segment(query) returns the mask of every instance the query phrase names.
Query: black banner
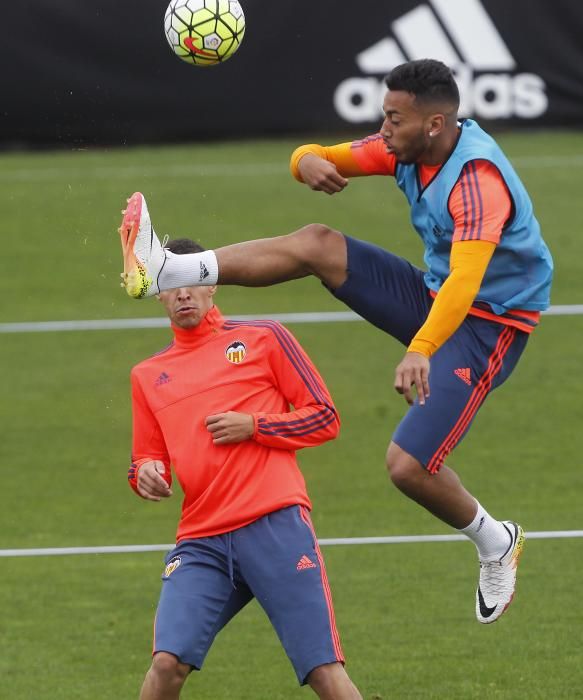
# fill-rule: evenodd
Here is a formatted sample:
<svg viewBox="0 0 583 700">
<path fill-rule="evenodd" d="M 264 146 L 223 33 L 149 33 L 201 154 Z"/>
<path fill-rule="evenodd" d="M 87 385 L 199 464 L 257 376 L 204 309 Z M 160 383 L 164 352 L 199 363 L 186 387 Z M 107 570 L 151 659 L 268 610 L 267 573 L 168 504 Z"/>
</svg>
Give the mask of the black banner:
<svg viewBox="0 0 583 700">
<path fill-rule="evenodd" d="M 354 135 L 371 131 L 379 124 L 384 75 L 397 63 L 420 57 L 437 57 L 454 67 L 462 95 L 462 116 L 473 116 L 486 125 L 582 126 L 583 118 L 583 6 L 577 0 L 409 0 L 342 2 L 335 0 L 241 0 L 247 23 L 246 36 L 237 54 L 224 64 L 204 68 L 187 65 L 172 55 L 164 34 L 165 0 L 22 0 L 4 5 L 2 15 L 0 145 L 88 145 L 270 136 L 286 133 L 346 131 Z"/>
</svg>

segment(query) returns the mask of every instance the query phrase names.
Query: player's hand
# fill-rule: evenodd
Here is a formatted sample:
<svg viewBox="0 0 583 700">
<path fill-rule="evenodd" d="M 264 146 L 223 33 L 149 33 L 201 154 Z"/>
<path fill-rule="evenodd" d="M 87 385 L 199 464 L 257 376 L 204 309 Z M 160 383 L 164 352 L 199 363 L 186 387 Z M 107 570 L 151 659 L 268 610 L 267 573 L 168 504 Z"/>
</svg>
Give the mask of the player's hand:
<svg viewBox="0 0 583 700">
<path fill-rule="evenodd" d="M 242 442 L 252 437 L 254 430 L 254 420 L 252 415 L 238 412 L 229 411 L 227 412 L 208 416 L 205 420 L 205 424 L 213 439 L 214 445 L 223 445 Z"/>
<path fill-rule="evenodd" d="M 336 166 L 332 163 L 313 154 L 307 154 L 301 158 L 298 165 L 298 169 L 302 179 L 312 190 L 322 191 L 328 194 L 333 194 L 341 191 L 347 186 L 349 181 L 338 173 Z"/>
<path fill-rule="evenodd" d="M 148 500 L 159 501 L 172 495 L 172 491 L 163 476 L 165 472 L 165 467 L 162 461 L 156 460 L 143 463 L 139 468 L 137 479 L 137 488 L 141 496 Z"/>
<path fill-rule="evenodd" d="M 413 386 L 415 387 L 420 406 L 424 405 L 426 399 L 430 396 L 429 381 L 430 364 L 428 357 L 416 352 L 407 352 L 402 360 L 396 369 L 394 387 L 398 393 L 403 394 L 408 404 L 413 405 L 414 401 Z"/>
</svg>

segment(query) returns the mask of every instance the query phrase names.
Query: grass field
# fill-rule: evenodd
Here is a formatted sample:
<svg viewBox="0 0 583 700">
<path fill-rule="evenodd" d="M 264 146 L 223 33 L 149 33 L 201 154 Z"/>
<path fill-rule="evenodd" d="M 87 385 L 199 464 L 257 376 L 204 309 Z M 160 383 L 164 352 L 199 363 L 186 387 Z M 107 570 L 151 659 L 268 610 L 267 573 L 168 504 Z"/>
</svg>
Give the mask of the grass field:
<svg viewBox="0 0 583 700">
<path fill-rule="evenodd" d="M 330 198 L 296 185 L 287 173 L 286 162 L 295 142 L 283 141 L 147 149 L 0 155 L 0 201 L 4 231 L 0 322 L 149 317 L 162 314 L 155 300 L 132 302 L 119 288 L 118 226 L 121 206 L 134 189 L 144 191 L 159 234 L 192 235 L 209 247 L 245 239 L 286 233 L 314 220 L 381 244 L 421 265 L 421 245 L 409 227 L 406 203 L 389 178 L 354 180 L 342 195 Z M 543 700 L 583 697 L 582 539 L 529 541 L 521 564 L 517 601 L 496 626 L 478 626 L 473 611 L 477 569 L 473 545 L 459 542 L 327 547 L 325 553 L 350 674 L 367 700 L 398 698 Z M 128 374 L 131 365 L 167 344 L 168 330 L 140 330 L 0 334 L 2 381 L 0 461 L 5 484 L 0 519 L 0 549 L 172 542 L 179 510 L 179 497 L 157 505 L 137 499 L 126 486 L 130 433 Z M 162 553 L 1 558 L 0 696 L 16 700 L 124 700 L 136 697 L 149 660 L 152 621 L 158 594 Z M 535 333 L 513 378 L 487 401 L 467 439 L 450 458 L 467 486 L 495 516 L 520 520 L 527 531 L 582 529 L 583 382 L 581 345 L 583 316 L 548 316 Z M 384 467 L 384 448 L 406 405 L 392 390 L 393 371 L 403 352 L 399 344 L 362 322 L 289 326 L 317 363 L 334 396 L 344 424 L 338 441 L 299 455 L 314 503 L 314 521 L 320 538 L 452 532 L 389 486 Z M 557 267 L 552 304 L 582 304 L 581 235 L 583 218 L 578 185 L 583 169 L 583 134 L 542 132 L 499 136 L 528 187 Z M 208 700 L 277 700 L 312 695 L 308 689 L 298 690 L 291 668 L 260 608 L 253 603 L 219 636 L 202 673 L 191 676 L 183 696 Z M 344 310 L 317 282 L 306 280 L 264 290 L 221 289 L 217 301 L 226 315 Z"/>
</svg>

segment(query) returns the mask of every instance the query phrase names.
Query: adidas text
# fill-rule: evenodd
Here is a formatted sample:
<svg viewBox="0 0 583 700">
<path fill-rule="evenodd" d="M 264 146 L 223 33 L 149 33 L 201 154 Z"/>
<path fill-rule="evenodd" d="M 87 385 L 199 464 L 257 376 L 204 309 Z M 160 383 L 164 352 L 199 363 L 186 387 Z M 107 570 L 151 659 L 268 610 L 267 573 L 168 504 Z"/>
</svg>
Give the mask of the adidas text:
<svg viewBox="0 0 583 700">
<path fill-rule="evenodd" d="M 460 4 L 441 0 L 430 0 L 427 4 L 419 5 L 392 22 L 391 32 L 396 38 L 388 37 L 359 53 L 355 58 L 358 67 L 366 76 L 385 75 L 400 63 L 423 56 L 444 61 L 454 71 L 460 92 L 461 101 L 459 113 L 461 117 L 475 116 L 486 119 L 517 117 L 527 119 L 539 117 L 547 110 L 548 100 L 545 83 L 541 77 L 532 73 L 517 73 L 515 59 L 479 0 L 464 0 L 462 12 L 458 12 Z M 340 117 L 351 123 L 376 121 L 382 118 L 381 106 L 386 87 L 382 78 L 360 76 L 347 78 L 338 85 L 334 95 L 334 106 Z"/>
<path fill-rule="evenodd" d="M 303 555 L 298 562 L 296 566 L 296 571 L 301 571 L 306 569 L 317 568 L 315 563 L 314 563 L 305 555 Z"/>
</svg>

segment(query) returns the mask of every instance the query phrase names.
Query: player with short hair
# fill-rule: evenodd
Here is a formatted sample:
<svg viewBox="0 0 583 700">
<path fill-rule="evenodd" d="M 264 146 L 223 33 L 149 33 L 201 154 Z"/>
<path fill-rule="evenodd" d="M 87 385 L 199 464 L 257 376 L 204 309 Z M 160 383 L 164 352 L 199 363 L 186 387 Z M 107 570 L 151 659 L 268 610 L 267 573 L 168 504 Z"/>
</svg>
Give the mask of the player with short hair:
<svg viewBox="0 0 583 700">
<path fill-rule="evenodd" d="M 511 374 L 539 317 L 548 306 L 553 265 L 526 189 L 497 143 L 472 120 L 458 120 L 459 92 L 450 68 L 438 61 L 425 59 L 399 65 L 386 78 L 387 91 L 383 103 L 385 117 L 379 132 L 366 138 L 329 147 L 312 144 L 296 149 L 290 162 L 294 177 L 313 189 L 330 194 L 341 192 L 352 177 L 368 175 L 393 176 L 409 203 L 412 223 L 425 248 L 425 272 L 387 251 L 320 224 L 312 224 L 286 236 L 246 242 L 179 259 L 164 250 L 155 237 L 140 193 L 129 199 L 132 225 L 121 229 L 124 258 L 124 283 L 130 296 L 140 297 L 177 284 L 231 284 L 261 286 L 313 275 L 350 308 L 406 346 L 407 351 L 395 371 L 395 388 L 411 406 L 395 431 L 386 453 L 390 478 L 399 489 L 443 521 L 467 535 L 477 546 L 480 569 L 475 605 L 477 620 L 492 623 L 504 613 L 514 596 L 517 564 L 524 544 L 524 532 L 516 522 L 495 520 L 461 484 L 457 474 L 443 462 L 465 435 L 486 397 Z"/>
<path fill-rule="evenodd" d="M 290 332 L 273 321 L 227 321 L 213 302 L 216 286 L 184 287 L 161 291 L 159 297 L 172 323 L 174 338 L 170 346 L 134 367 L 131 373 L 133 421 L 132 463 L 128 476 L 131 487 L 144 498 L 155 502 L 172 495 L 171 463 L 184 494 L 176 547 L 167 555 L 155 625 L 153 660 L 143 685 L 140 700 L 175 700 L 191 670 L 200 669 L 217 633 L 255 596 L 268 615 L 294 667 L 300 684 L 308 684 L 324 700 L 363 700 L 346 673 L 324 562 L 310 518 L 311 503 L 294 453 L 299 449 L 317 445 L 337 437 L 339 418 L 328 391 L 314 365 Z M 177 256 L 202 251 L 200 246 L 186 238 L 169 242 L 167 249 Z"/>
</svg>

